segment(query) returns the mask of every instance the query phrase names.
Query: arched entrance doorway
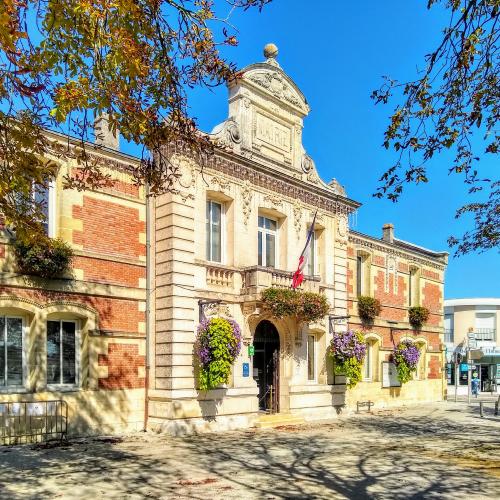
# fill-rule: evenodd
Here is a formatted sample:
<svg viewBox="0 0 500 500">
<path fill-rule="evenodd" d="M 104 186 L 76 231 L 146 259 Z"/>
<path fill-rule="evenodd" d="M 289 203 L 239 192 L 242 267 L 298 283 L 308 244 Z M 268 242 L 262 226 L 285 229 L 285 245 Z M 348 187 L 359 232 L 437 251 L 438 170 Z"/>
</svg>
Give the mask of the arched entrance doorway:
<svg viewBox="0 0 500 500">
<path fill-rule="evenodd" d="M 270 321 L 264 320 L 257 325 L 254 338 L 254 345 L 255 351 L 253 359 L 254 379 L 256 380 L 259 390 L 259 409 L 265 411 L 269 411 L 273 413 L 279 412 L 279 373 L 280 369 L 279 362 L 280 340 L 278 332 L 275 326 Z"/>
</svg>

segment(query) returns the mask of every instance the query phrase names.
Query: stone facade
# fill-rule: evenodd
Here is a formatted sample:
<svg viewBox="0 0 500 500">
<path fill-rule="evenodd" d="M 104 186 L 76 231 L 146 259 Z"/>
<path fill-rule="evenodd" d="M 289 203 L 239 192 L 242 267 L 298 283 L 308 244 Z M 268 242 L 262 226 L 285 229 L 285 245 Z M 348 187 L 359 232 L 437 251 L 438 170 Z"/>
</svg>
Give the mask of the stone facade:
<svg viewBox="0 0 500 500">
<path fill-rule="evenodd" d="M 112 432 L 143 427 L 147 406 L 148 428 L 176 433 L 252 426 L 259 419 L 263 388 L 257 358 L 248 352 L 263 324 L 277 333 L 279 368 L 279 410 L 305 420 L 333 418 L 346 406 L 354 407 L 357 400 L 371 399 L 378 406 L 443 398 L 442 297 L 446 256 L 394 239 L 389 227 L 381 240 L 349 230 L 349 215 L 359 207 L 335 179 L 325 184 L 302 144 L 303 120 L 310 110 L 305 97 L 279 66 L 274 49 L 266 48 L 266 61 L 244 68 L 241 77 L 229 84 L 229 117 L 211 132 L 218 146 L 216 154 L 200 161 L 169 145 L 165 152 L 181 174 L 173 191 L 146 202 L 143 189 L 136 186 L 126 173 L 126 164 L 137 160 L 101 147 L 90 152 L 113 177 L 112 187 L 83 192 L 62 189 L 62 177 L 78 167 L 75 162 L 62 163 L 60 174 L 53 187 L 50 235 L 62 237 L 76 250 L 72 273 L 61 280 L 36 280 L 17 275 L 8 230 L 0 243 L 0 315 L 23 318 L 24 380 L 18 388 L 0 387 L 3 399 L 12 401 L 63 398 L 70 405 L 70 427 L 75 432 Z M 233 318 L 242 328 L 244 345 L 227 385 L 213 391 L 199 391 L 193 347 L 200 314 Z M 260 294 L 266 287 L 290 287 L 306 235 L 314 219 L 314 251 L 302 289 L 326 295 L 331 315 L 306 326 L 291 318 L 276 320 L 262 307 Z M 347 392 L 344 378 L 332 376 L 331 359 L 326 355 L 332 331 L 343 331 L 348 327 L 363 329 L 372 345 L 373 368 L 368 379 Z M 73 321 L 77 324 L 77 384 L 53 387 L 47 383 L 47 320 Z M 401 389 L 381 387 L 381 368 L 395 342 L 406 334 L 424 346 L 425 353 L 418 377 Z M 357 255 L 363 256 L 363 293 L 380 299 L 384 310 L 369 328 L 357 319 Z M 409 288 L 413 288 L 412 302 L 426 306 L 432 314 L 420 332 L 408 331 Z M 150 235 L 150 262 L 146 269 L 146 225 Z M 147 280 L 151 284 L 149 316 L 146 312 Z"/>
</svg>

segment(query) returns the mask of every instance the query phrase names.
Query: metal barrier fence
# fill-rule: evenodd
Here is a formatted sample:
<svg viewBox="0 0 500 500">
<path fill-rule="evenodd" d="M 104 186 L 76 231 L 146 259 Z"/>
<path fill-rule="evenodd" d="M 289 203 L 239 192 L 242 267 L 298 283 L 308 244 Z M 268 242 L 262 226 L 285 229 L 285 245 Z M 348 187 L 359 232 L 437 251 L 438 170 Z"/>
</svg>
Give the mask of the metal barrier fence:
<svg viewBox="0 0 500 500">
<path fill-rule="evenodd" d="M 8 445 L 23 444 L 45 442 L 53 440 L 63 440 L 67 434 L 68 411 L 67 402 L 60 400 L 45 401 L 29 402 L 25 401 L 19 402 L 0 402 L 0 445 Z"/>
</svg>

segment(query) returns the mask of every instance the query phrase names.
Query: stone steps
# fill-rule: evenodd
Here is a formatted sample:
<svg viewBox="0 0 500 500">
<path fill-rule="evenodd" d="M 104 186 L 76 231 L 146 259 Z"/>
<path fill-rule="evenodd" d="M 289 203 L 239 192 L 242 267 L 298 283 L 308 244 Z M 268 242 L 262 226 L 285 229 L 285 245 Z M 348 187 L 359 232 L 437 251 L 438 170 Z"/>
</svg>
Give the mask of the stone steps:
<svg viewBox="0 0 500 500">
<path fill-rule="evenodd" d="M 301 425 L 306 423 L 302 417 L 296 415 L 280 413 L 275 414 L 263 414 L 256 420 L 255 425 L 256 428 L 273 428 L 281 426 L 296 425 Z"/>
</svg>

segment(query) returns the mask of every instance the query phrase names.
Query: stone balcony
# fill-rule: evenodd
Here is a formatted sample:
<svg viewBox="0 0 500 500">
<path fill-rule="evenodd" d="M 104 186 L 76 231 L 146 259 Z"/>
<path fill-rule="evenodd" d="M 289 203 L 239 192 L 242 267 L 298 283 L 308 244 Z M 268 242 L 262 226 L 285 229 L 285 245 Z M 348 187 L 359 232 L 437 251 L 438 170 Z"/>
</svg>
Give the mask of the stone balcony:
<svg viewBox="0 0 500 500">
<path fill-rule="evenodd" d="M 292 283 L 293 273 L 272 268 L 268 268 L 260 266 L 253 266 L 244 269 L 242 272 L 243 276 L 242 290 L 242 294 L 256 296 L 265 289 L 273 286 L 278 287 L 290 288 Z M 306 277 L 299 289 L 303 291 L 319 293 L 320 289 L 320 276 Z"/>
</svg>

